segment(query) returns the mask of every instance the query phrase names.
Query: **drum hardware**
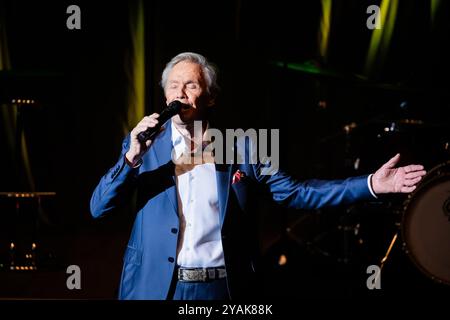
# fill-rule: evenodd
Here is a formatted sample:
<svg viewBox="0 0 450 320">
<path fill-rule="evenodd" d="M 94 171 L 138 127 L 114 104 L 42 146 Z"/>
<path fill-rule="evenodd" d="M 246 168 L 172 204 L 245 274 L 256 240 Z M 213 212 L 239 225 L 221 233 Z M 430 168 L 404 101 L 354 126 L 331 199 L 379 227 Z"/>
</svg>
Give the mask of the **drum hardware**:
<svg viewBox="0 0 450 320">
<path fill-rule="evenodd" d="M 324 250 L 317 245 L 322 239 L 325 235 L 323 232 L 318 234 L 313 235 L 309 237 L 302 237 L 298 236 L 295 230 L 298 227 L 302 226 L 302 224 L 308 225 L 310 222 L 310 220 L 315 220 L 308 215 L 304 215 L 299 218 L 295 222 L 285 229 L 287 235 L 290 239 L 294 240 L 296 244 L 307 249 L 310 253 L 314 254 L 318 254 L 325 257 L 331 257 L 330 253 Z"/>
<path fill-rule="evenodd" d="M 315 245 L 316 242 L 320 241 L 321 236 L 320 235 L 314 239 L 305 241 L 294 233 L 291 228 L 287 228 L 286 230 L 288 237 L 296 242 L 298 246 L 305 247 L 310 253 L 317 254 L 318 254 L 325 257 L 331 257 L 331 254 Z"/>
<path fill-rule="evenodd" d="M 381 275 L 381 271 L 382 271 L 384 266 L 387 261 L 392 250 L 396 242 L 398 237 L 398 233 L 395 233 L 392 239 L 384 256 L 381 260 L 380 263 L 379 268 L 380 266 L 380 272 L 377 273 L 375 281 L 376 283 Z"/>
<path fill-rule="evenodd" d="M 450 283 L 450 266 L 447 252 L 450 241 L 450 195 L 450 160 L 433 168 L 424 178 L 422 183 L 413 193 L 409 194 L 401 210 L 394 210 L 393 213 L 401 217 L 400 221 L 395 223 L 398 231 L 394 235 L 391 240 L 384 256 L 380 261 L 380 271 L 385 266 L 396 243 L 400 238 L 401 244 L 401 249 L 409 258 L 418 270 L 428 277 L 436 282 L 449 285 Z"/>
<path fill-rule="evenodd" d="M 346 265 L 356 262 L 359 258 L 358 253 L 365 244 L 361 232 L 361 224 L 358 220 L 359 211 L 357 209 L 357 205 L 347 209 L 345 215 L 341 216 L 332 208 L 325 210 L 318 210 L 311 214 L 306 214 L 297 219 L 286 228 L 286 235 L 297 243 L 301 247 L 305 248 L 309 253 L 318 257 L 324 257 L 333 262 Z"/>
<path fill-rule="evenodd" d="M 382 269 L 387 260 L 392 249 L 398 237 L 398 233 L 396 233 L 393 237 L 390 243 L 385 255 L 382 259 L 380 263 L 380 269 Z"/>
<path fill-rule="evenodd" d="M 429 278 L 439 283 L 450 285 L 450 255 L 448 254 L 450 241 L 450 160 L 435 167 L 424 177 L 423 182 L 408 198 L 405 202 L 404 211 L 401 222 L 402 246 L 405 253 L 419 270 Z"/>
<path fill-rule="evenodd" d="M 450 196 L 445 202 L 443 206 L 443 209 L 444 213 L 447 217 L 450 222 Z"/>
</svg>

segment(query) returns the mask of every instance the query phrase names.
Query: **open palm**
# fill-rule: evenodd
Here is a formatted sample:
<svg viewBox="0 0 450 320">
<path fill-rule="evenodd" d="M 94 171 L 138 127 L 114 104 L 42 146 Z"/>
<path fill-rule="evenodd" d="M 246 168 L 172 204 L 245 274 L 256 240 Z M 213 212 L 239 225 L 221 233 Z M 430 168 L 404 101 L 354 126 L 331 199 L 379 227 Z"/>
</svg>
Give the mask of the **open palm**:
<svg viewBox="0 0 450 320">
<path fill-rule="evenodd" d="M 376 171 L 372 177 L 372 186 L 373 190 L 376 194 L 391 193 L 409 193 L 416 189 L 417 183 L 418 183 L 426 173 L 422 165 L 409 165 L 395 168 L 400 159 L 400 154 L 397 154 L 386 163 L 382 167 Z"/>
</svg>

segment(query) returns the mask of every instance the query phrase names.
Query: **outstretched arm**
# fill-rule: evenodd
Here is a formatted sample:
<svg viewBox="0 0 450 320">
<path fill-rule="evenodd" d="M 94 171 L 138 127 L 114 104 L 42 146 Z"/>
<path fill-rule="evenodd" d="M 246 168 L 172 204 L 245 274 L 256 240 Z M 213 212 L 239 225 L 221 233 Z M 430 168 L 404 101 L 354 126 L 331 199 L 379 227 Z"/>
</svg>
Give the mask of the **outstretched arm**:
<svg viewBox="0 0 450 320">
<path fill-rule="evenodd" d="M 400 159 L 400 154 L 397 154 L 386 163 L 372 175 L 371 183 L 373 190 L 376 194 L 395 193 L 409 193 L 415 190 L 417 184 L 426 173 L 422 165 L 409 165 L 395 168 Z"/>
<path fill-rule="evenodd" d="M 323 207 L 341 205 L 355 202 L 361 200 L 375 199 L 369 188 L 368 175 L 350 178 L 343 180 L 317 180 L 315 179 L 300 181 L 280 170 L 272 175 L 261 175 L 261 169 L 266 166 L 259 163 L 253 166 L 253 172 L 257 181 L 266 185 L 275 201 L 290 208 L 303 209 L 317 209 Z"/>
<path fill-rule="evenodd" d="M 281 171 L 271 175 L 260 175 L 261 169 L 265 165 L 259 164 L 253 166 L 255 178 L 260 182 L 265 183 L 269 188 L 274 200 L 289 207 L 301 209 L 315 209 L 327 206 L 332 206 L 353 203 L 357 201 L 374 199 L 374 196 L 370 190 L 370 184 L 375 195 L 387 193 L 397 193 L 399 192 L 408 193 L 414 190 L 417 184 L 426 173 L 422 165 L 409 165 L 404 167 L 394 168 L 401 156 L 397 155 L 391 159 L 372 175 L 367 175 L 358 177 L 354 177 L 343 180 L 307 180 L 301 182 Z"/>
</svg>

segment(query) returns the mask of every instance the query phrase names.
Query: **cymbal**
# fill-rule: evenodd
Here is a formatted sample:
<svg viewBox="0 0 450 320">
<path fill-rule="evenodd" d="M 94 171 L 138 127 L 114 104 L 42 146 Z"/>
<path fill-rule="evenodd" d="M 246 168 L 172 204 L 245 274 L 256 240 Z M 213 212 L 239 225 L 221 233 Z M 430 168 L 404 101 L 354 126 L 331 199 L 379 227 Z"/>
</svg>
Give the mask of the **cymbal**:
<svg viewBox="0 0 450 320">
<path fill-rule="evenodd" d="M 320 66 L 318 62 L 312 60 L 308 60 L 308 61 L 300 63 L 291 62 L 275 61 L 271 61 L 270 63 L 275 66 L 281 68 L 286 68 L 290 70 L 297 71 L 306 74 L 318 76 L 322 76 L 340 79 L 345 79 L 351 81 L 363 81 L 368 79 L 365 76 L 358 74 L 330 68 L 325 68 Z"/>
<path fill-rule="evenodd" d="M 417 92 L 425 89 L 421 87 L 412 87 L 400 82 L 388 83 L 390 82 L 375 82 L 369 79 L 368 77 L 361 74 L 330 68 L 322 67 L 319 62 L 312 60 L 298 63 L 294 62 L 272 61 L 269 63 L 277 67 L 299 72 L 305 74 L 316 76 L 339 79 L 340 80 L 345 80 L 353 83 L 363 88 L 375 89 L 388 91 L 408 93 L 409 92 Z"/>
<path fill-rule="evenodd" d="M 384 131 L 399 131 L 407 129 L 434 129 L 449 127 L 450 123 L 440 122 L 432 122 L 416 118 L 400 118 L 396 119 L 371 119 L 357 123 L 353 122 L 348 124 L 343 127 L 343 130 L 348 133 L 356 129 L 361 128 L 370 128 L 370 130 L 373 126 L 380 127 L 384 127 Z"/>
<path fill-rule="evenodd" d="M 347 136 L 350 134 L 372 134 L 374 135 L 384 133 L 389 133 L 408 132 L 412 133 L 427 132 L 432 133 L 437 130 L 441 131 L 443 130 L 447 131 L 450 127 L 450 123 L 440 122 L 442 123 L 430 122 L 425 120 L 409 118 L 405 118 L 401 119 L 370 119 L 356 123 L 357 122 L 351 122 L 342 126 L 342 129 L 332 134 L 321 138 L 319 142 L 323 143 Z"/>
<path fill-rule="evenodd" d="M 424 90 L 424 88 L 407 86 L 402 83 L 384 83 L 368 81 L 359 82 L 357 85 L 361 87 L 372 89 L 377 89 L 385 91 L 399 92 L 406 93 L 419 92 Z"/>
</svg>

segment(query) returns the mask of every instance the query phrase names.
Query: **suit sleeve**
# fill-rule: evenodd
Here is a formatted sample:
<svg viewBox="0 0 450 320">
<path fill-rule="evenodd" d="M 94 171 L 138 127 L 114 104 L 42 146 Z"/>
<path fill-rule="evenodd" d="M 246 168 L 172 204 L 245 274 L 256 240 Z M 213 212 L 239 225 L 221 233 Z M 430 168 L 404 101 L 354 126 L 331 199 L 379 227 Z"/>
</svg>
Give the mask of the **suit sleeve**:
<svg viewBox="0 0 450 320">
<path fill-rule="evenodd" d="M 348 178 L 344 180 L 307 180 L 301 182 L 282 171 L 272 172 L 272 175 L 262 175 L 261 170 L 268 165 L 258 163 L 253 166 L 253 173 L 257 181 L 268 186 L 274 200 L 279 203 L 291 208 L 302 209 L 315 209 L 328 206 L 333 206 L 353 203 L 358 201 L 375 199 L 368 186 L 368 175 L 356 177 Z"/>
<path fill-rule="evenodd" d="M 131 190 L 135 184 L 139 169 L 130 167 L 125 160 L 125 153 L 127 152 L 129 144 L 129 136 L 123 141 L 121 154 L 116 164 L 111 168 L 108 171 L 101 179 L 94 191 L 91 197 L 90 206 L 91 213 L 94 218 L 97 218 L 102 216 L 118 206 L 122 203 L 127 201 L 131 196 Z"/>
</svg>

